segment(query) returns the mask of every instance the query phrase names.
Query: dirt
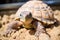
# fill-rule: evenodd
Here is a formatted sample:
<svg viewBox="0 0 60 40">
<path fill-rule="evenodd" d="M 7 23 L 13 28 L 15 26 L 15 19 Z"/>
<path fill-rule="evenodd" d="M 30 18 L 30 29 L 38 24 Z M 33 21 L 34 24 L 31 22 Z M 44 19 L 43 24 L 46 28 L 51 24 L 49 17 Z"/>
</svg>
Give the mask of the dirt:
<svg viewBox="0 0 60 40">
<path fill-rule="evenodd" d="M 35 30 L 25 29 L 27 28 L 22 28 L 14 32 L 14 29 L 13 31 L 10 35 L 9 33 L 8 36 L 1 35 L 3 34 L 6 27 L 6 24 L 10 23 L 8 22 L 12 22 L 12 21 L 15 17 L 14 18 L 15 14 L 7 15 L 4 14 L 2 18 L 0 15 L 0 40 L 60 40 L 60 22 L 59 24 L 60 20 L 60 10 L 55 10 L 54 13 L 55 18 L 58 20 L 57 23 L 56 22 L 53 26 L 46 28 L 45 27 L 47 34 L 46 33 L 42 33 L 38 36 L 40 37 L 35 37 L 34 33 L 35 35 Z"/>
</svg>

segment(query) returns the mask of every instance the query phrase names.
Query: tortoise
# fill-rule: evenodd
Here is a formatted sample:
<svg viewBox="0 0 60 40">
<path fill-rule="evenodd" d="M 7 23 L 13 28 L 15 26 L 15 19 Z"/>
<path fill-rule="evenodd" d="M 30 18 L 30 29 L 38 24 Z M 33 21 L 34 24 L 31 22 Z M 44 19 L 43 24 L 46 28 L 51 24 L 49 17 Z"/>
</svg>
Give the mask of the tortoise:
<svg viewBox="0 0 60 40">
<path fill-rule="evenodd" d="M 37 36 L 38 37 L 40 33 L 44 33 L 45 32 L 44 27 L 44 25 L 48 24 L 46 25 L 54 24 L 56 21 L 54 17 L 54 15 L 53 10 L 49 7 L 51 6 L 49 6 L 43 2 L 41 1 L 29 1 L 27 2 L 23 5 L 20 7 L 16 13 L 16 15 L 14 21 L 13 20 L 10 24 L 9 22 L 7 26 L 8 28 L 6 29 L 11 28 L 9 29 L 15 28 L 19 28 L 17 27 L 23 26 L 25 28 L 29 28 L 27 29 L 32 28 L 36 29 L 35 36 Z M 6 32 L 6 34 L 10 32 L 6 31 L 5 34 Z M 10 29 L 10 31 L 11 31 L 11 30 Z"/>
</svg>

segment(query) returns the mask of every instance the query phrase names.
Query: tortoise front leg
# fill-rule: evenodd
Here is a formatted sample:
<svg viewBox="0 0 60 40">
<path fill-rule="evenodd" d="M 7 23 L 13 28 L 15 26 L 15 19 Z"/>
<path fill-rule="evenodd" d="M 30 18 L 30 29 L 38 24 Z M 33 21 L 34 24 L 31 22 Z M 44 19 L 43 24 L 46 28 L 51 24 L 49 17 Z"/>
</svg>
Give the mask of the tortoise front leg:
<svg viewBox="0 0 60 40">
<path fill-rule="evenodd" d="M 13 31 L 13 29 L 19 29 L 17 28 L 20 27 L 22 24 L 23 26 L 23 23 L 19 21 L 13 21 L 11 22 L 5 25 L 7 26 L 4 28 L 4 31 L 2 35 L 7 36 L 8 36 L 8 33 L 10 35 Z M 16 31 L 17 30 L 15 30 L 15 31 Z"/>
<path fill-rule="evenodd" d="M 39 22 L 36 22 L 37 25 L 35 26 L 37 26 L 35 34 L 36 37 L 39 37 L 40 34 L 45 32 L 43 25 Z"/>
</svg>

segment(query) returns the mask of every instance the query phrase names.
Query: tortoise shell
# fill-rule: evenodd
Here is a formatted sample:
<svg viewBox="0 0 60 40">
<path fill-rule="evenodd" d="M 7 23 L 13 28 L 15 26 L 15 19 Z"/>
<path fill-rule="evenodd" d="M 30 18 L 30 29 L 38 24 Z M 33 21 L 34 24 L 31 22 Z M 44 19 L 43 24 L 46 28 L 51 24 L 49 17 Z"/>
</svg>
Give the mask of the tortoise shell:
<svg viewBox="0 0 60 40">
<path fill-rule="evenodd" d="M 28 11 L 31 12 L 33 18 L 37 19 L 39 21 L 44 22 L 42 23 L 53 24 L 55 22 L 54 18 L 54 14 L 51 8 L 49 7 L 51 6 L 49 6 L 43 2 L 41 1 L 28 1 L 28 2 L 21 6 L 18 10 L 16 14 L 17 17 L 20 17 L 20 13 L 24 11 Z"/>
</svg>

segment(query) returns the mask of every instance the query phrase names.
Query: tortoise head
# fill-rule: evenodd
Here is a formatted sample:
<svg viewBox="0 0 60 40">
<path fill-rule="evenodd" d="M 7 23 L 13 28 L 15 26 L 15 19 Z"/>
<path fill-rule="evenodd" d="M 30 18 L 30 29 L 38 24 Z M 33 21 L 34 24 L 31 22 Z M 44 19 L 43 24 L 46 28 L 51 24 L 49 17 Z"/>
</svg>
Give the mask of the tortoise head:
<svg viewBox="0 0 60 40">
<path fill-rule="evenodd" d="M 27 24 L 31 23 L 33 19 L 32 16 L 31 12 L 27 11 L 24 11 L 20 13 L 20 18 L 19 16 L 20 20 L 21 22 L 22 20 L 22 22 Z"/>
</svg>

